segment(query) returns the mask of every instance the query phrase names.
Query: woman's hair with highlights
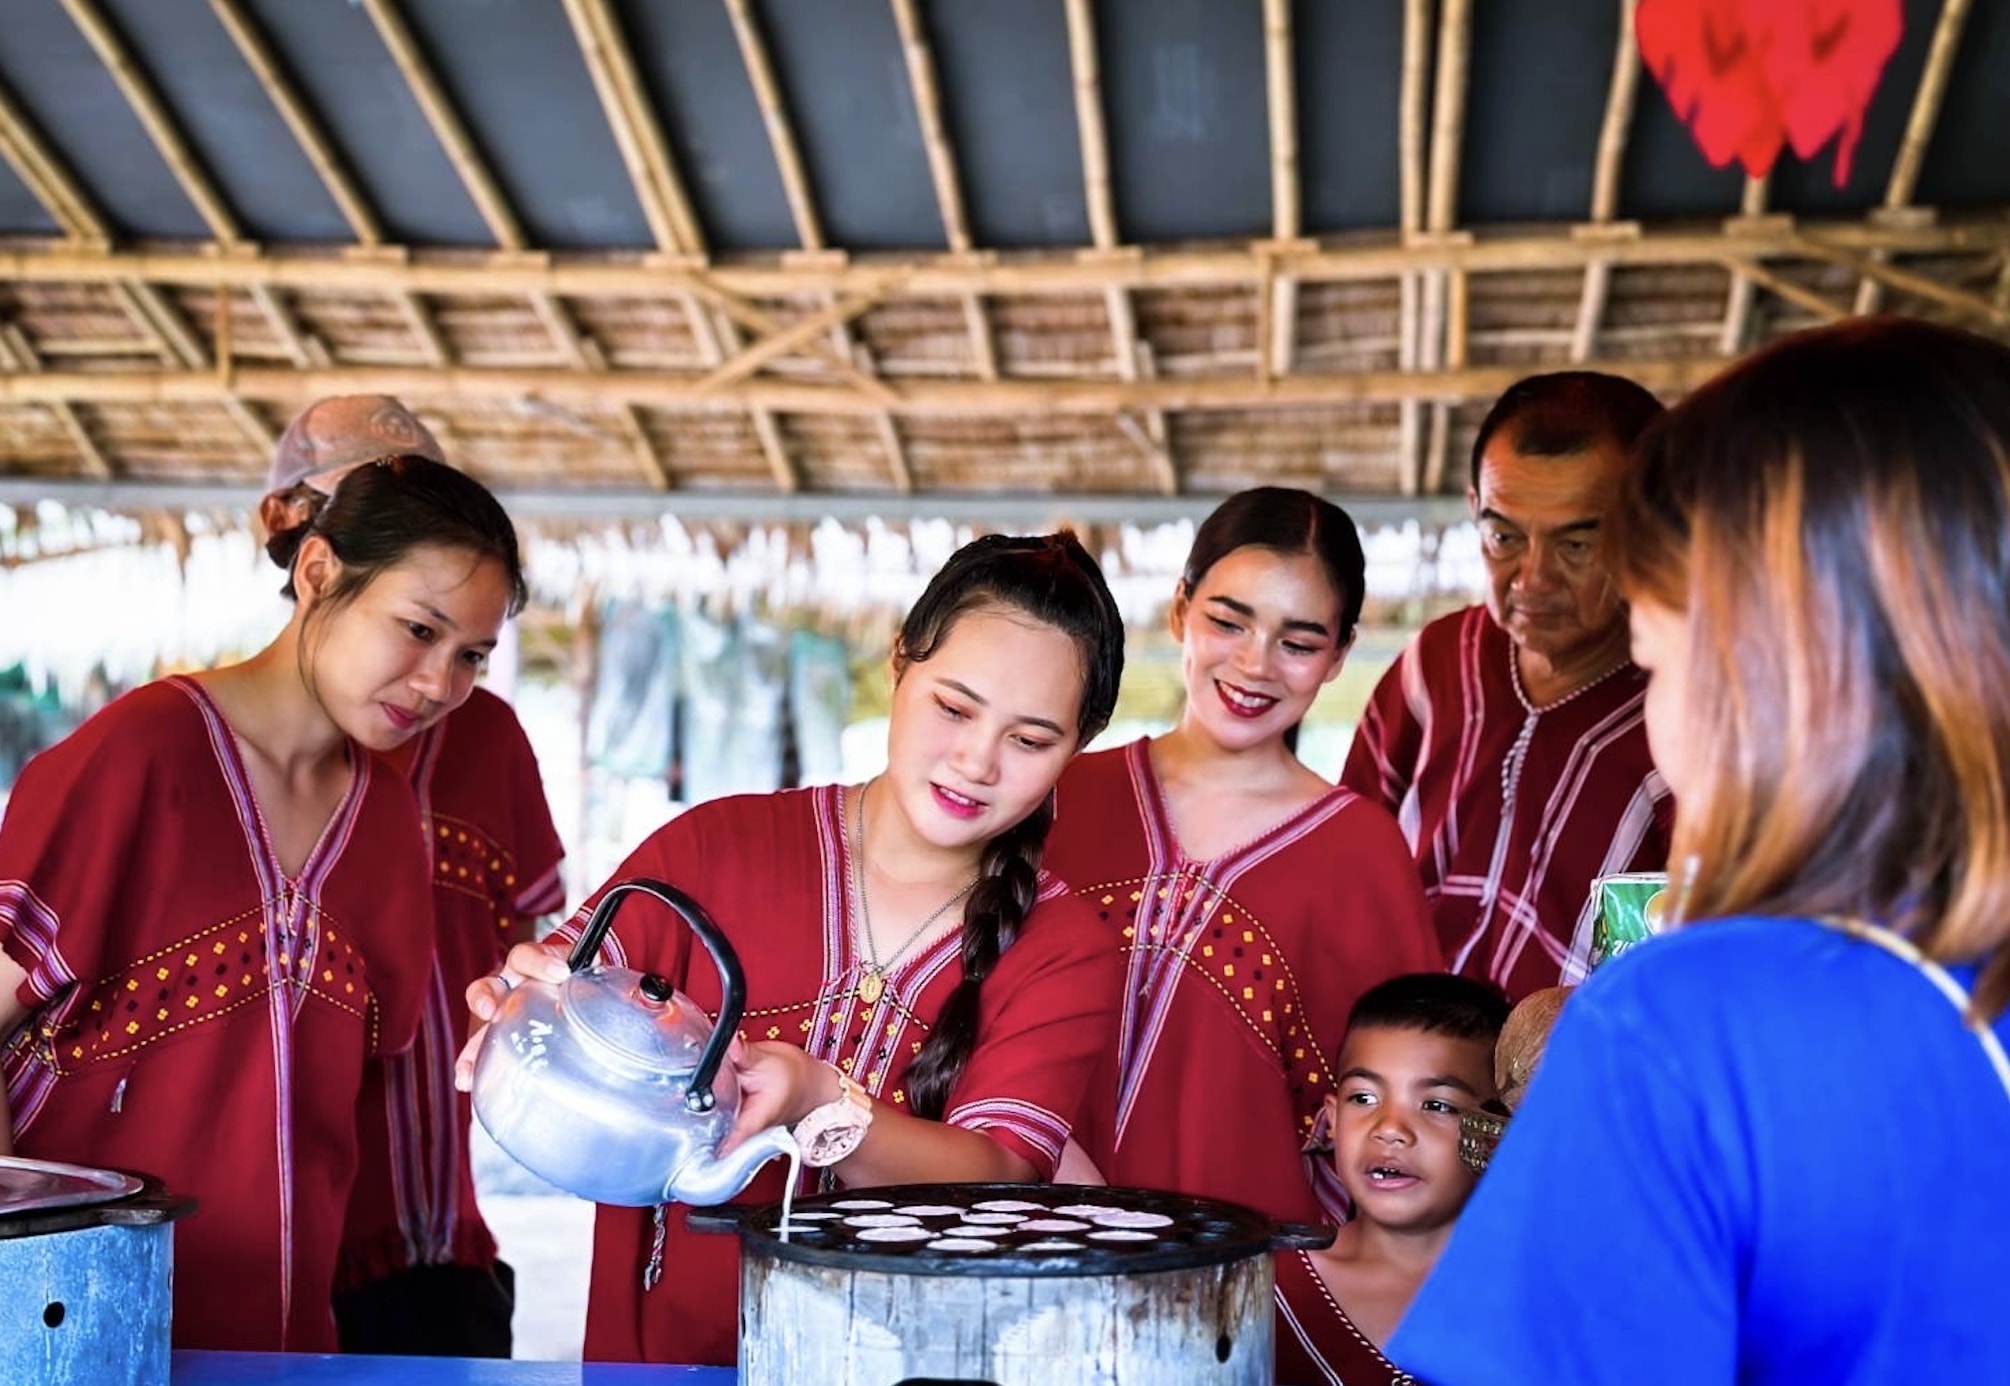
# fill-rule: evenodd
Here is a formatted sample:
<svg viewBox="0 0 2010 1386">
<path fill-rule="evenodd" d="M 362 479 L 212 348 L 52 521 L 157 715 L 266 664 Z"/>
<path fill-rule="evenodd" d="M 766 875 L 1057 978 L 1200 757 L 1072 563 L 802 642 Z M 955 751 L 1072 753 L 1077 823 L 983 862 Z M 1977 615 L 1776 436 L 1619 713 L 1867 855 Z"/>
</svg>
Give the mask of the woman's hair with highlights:
<svg viewBox="0 0 2010 1386">
<path fill-rule="evenodd" d="M 1933 959 L 1984 960 L 1975 1009 L 1990 1018 L 2010 999 L 2010 686 L 2010 348 L 1974 334 L 1917 321 L 1873 318 L 1791 336 L 1713 379 L 1646 432 L 1607 533 L 1608 563 L 1629 599 L 1687 613 L 1688 651 L 1684 737 L 1696 764 L 1679 802 L 1672 860 L 1694 859 L 1694 877 L 1679 908 L 1688 919 L 1742 913 L 1865 916 L 1906 933 Z"/>
</svg>

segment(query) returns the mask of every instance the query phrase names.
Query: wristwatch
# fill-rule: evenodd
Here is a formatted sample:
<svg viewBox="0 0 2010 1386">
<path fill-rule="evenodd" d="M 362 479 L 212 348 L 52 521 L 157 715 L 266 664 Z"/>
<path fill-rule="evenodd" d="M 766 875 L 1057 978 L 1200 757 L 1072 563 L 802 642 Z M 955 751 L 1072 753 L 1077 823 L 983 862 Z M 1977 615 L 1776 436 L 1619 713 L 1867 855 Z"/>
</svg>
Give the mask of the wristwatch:
<svg viewBox="0 0 2010 1386">
<path fill-rule="evenodd" d="M 805 1165 L 818 1168 L 834 1165 L 853 1154 L 862 1142 L 874 1116 L 871 1098 L 857 1082 L 833 1066 L 839 1085 L 839 1097 L 813 1109 L 798 1122 L 792 1133 L 797 1142 Z"/>
</svg>

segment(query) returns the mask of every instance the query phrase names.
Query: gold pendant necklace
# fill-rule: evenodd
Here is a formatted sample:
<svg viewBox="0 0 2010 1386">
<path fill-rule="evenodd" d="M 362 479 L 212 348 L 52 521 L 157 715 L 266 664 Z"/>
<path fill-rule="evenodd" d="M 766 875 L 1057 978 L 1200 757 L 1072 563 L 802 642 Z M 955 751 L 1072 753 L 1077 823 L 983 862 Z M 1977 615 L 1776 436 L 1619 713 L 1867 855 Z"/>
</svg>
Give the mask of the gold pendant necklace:
<svg viewBox="0 0 2010 1386">
<path fill-rule="evenodd" d="M 981 876 L 976 874 L 919 924 L 882 964 L 874 946 L 862 870 L 864 826 L 864 800 L 870 781 L 858 792 L 852 824 L 851 847 L 847 862 L 849 882 L 857 916 L 859 949 L 861 956 L 857 995 L 868 1007 L 878 1004 L 885 992 L 890 972 L 913 944 L 924 935 L 935 922 L 974 888 Z"/>
</svg>

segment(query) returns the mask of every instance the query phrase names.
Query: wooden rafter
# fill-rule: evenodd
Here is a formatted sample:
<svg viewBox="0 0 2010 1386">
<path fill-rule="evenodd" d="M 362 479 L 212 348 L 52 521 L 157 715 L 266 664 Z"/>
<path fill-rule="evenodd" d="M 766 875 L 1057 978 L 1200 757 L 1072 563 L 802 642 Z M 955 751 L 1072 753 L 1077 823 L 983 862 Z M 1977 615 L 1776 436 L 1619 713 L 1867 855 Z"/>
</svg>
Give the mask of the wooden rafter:
<svg viewBox="0 0 2010 1386">
<path fill-rule="evenodd" d="M 644 89 L 618 21 L 606 0 L 564 0 L 564 6 L 641 207 L 660 250 L 698 256 L 704 252 L 704 239 L 662 129 Z"/>
<path fill-rule="evenodd" d="M 246 287 L 247 296 L 269 324 L 293 363 L 300 368 L 325 368 L 333 362 L 324 343 L 314 334 L 301 327 L 293 314 L 268 285 L 254 284 Z"/>
<path fill-rule="evenodd" d="M 106 222 L 58 155 L 43 141 L 4 85 L 0 85 L 0 154 L 15 171 L 26 188 L 69 238 L 96 246 L 108 246 L 109 238 Z"/>
<path fill-rule="evenodd" d="M 1755 287 L 1750 279 L 1733 271 L 1731 276 L 1718 350 L 1727 358 L 1741 355 L 1745 349 L 1754 306 Z M 1764 214 L 1768 198 L 1769 179 L 1747 177 L 1741 195 L 1741 223 L 1749 224 Z"/>
<path fill-rule="evenodd" d="M 875 376 L 861 369 L 845 349 L 816 341 L 813 333 L 804 338 L 792 341 L 788 350 L 798 346 L 817 355 L 831 366 L 840 379 L 856 391 L 886 407 L 897 401 L 898 393 Z M 791 331 L 791 327 L 734 295 L 722 291 L 704 279 L 691 284 L 692 292 L 739 326 L 768 339 L 776 338 Z M 882 287 L 854 297 L 874 299 L 885 297 L 892 292 L 892 287 Z"/>
<path fill-rule="evenodd" d="M 1590 223 L 1597 227 L 1607 227 L 1617 214 L 1621 168 L 1636 101 L 1641 62 L 1635 35 L 1636 0 L 1619 0 L 1620 23 L 1614 63 L 1595 161 Z M 1599 259 L 1586 267 L 1569 359 L 1574 363 L 1591 359 L 1609 293 L 1611 265 Z"/>
<path fill-rule="evenodd" d="M 1458 177 L 1461 160 L 1471 36 L 1471 0 L 1444 0 L 1438 31 L 1434 70 L 1429 171 L 1425 210 L 1426 231 L 1440 238 L 1451 232 L 1456 218 Z M 1452 299 L 1463 299 L 1467 289 L 1460 269 L 1426 275 L 1423 285 L 1419 361 L 1425 368 L 1441 368 L 1449 358 L 1463 359 L 1466 343 L 1448 340 L 1447 330 L 1455 326 L 1462 337 L 1465 325 L 1463 311 L 1453 318 Z M 1419 486 L 1428 492 L 1447 467 L 1450 432 L 1448 402 L 1432 400 Z"/>
<path fill-rule="evenodd" d="M 1065 10 L 1069 37 L 1071 71 L 1087 213 L 1092 245 L 1107 252 L 1119 244 L 1108 159 L 1106 131 L 1102 103 L 1098 49 L 1090 0 L 1066 0 Z"/>
<path fill-rule="evenodd" d="M 700 363 L 707 367 L 717 366 L 725 360 L 729 351 L 736 352 L 741 348 L 738 330 L 730 320 L 716 321 L 700 304 L 694 294 L 681 295 L 680 304 L 691 326 Z M 800 478 L 783 442 L 779 425 L 772 411 L 755 405 L 749 412 L 754 434 L 779 491 L 786 494 L 800 490 Z"/>
<path fill-rule="evenodd" d="M 99 11 L 93 0 L 61 0 L 64 8 L 97 55 L 146 134 L 214 238 L 221 244 L 232 245 L 242 238 L 235 218 L 143 71 L 129 54 L 123 40 Z"/>
<path fill-rule="evenodd" d="M 918 10 L 917 0 L 891 0 L 926 156 L 948 247 L 953 254 L 966 254 L 973 248 L 953 146 L 943 116 L 940 90 L 931 47 Z M 965 318 L 971 325 L 973 361 L 981 362 L 987 358 L 989 334 L 984 307 L 977 295 L 962 295 Z"/>
<path fill-rule="evenodd" d="M 1876 260 L 1830 249 L 1815 242 L 1807 241 L 1807 253 L 1811 256 L 1854 271 L 1866 280 L 1897 291 L 1933 301 L 1973 319 L 2000 327 L 2010 326 L 2010 313 L 1986 299 L 1924 275 Z M 1863 312 L 1860 294 L 1857 312 Z"/>
<path fill-rule="evenodd" d="M 1344 283 L 1455 269 L 1478 275 L 1581 268 L 1601 257 L 1617 265 L 1667 266 L 1717 264 L 1727 257 L 1757 261 L 1797 257 L 1804 235 L 1848 253 L 1880 249 L 1896 255 L 1998 254 L 2010 247 L 2010 221 L 2000 217 L 1921 224 L 1866 219 L 1789 220 L 1739 218 L 1721 229 L 1648 229 L 1620 243 L 1592 242 L 1566 228 L 1501 234 L 1430 236 L 1200 249 L 1128 250 L 1121 254 L 864 258 L 752 259 L 705 264 L 514 254 L 360 256 L 250 251 L 223 257 L 186 250 L 136 251 L 73 247 L 0 246 L 0 278 L 31 282 L 100 282 L 125 278 L 200 287 L 262 283 L 290 290 L 381 293 L 397 290 L 439 295 L 553 293 L 569 298 L 628 297 L 661 299 L 685 292 L 741 300 L 895 292 L 923 298 L 983 295 L 1077 296 L 1115 286 L 1133 290 L 1255 285 L 1265 260 L 1308 283 Z"/>
<path fill-rule="evenodd" d="M 1302 220 L 1291 0 L 1263 0 L 1266 47 L 1266 91 L 1271 159 L 1272 205 L 1272 238 L 1281 245 L 1296 241 L 1301 234 Z M 1267 274 L 1259 289 L 1259 374 L 1264 378 L 1288 372 L 1294 367 L 1297 332 L 1297 280 L 1287 274 Z"/>
<path fill-rule="evenodd" d="M 1105 295 L 1106 310 L 1110 318 L 1116 353 L 1116 367 L 1119 380 L 1130 386 L 1154 378 L 1156 373 L 1150 348 L 1139 340 L 1131 296 L 1121 289 L 1111 289 Z M 1151 463 L 1158 489 L 1164 494 L 1178 494 L 1182 484 L 1177 460 L 1172 451 L 1170 435 L 1164 410 L 1142 402 L 1135 411 L 1145 420 L 1141 427 L 1147 459 Z M 1121 420 L 1127 414 L 1121 408 L 1117 414 Z"/>
<path fill-rule="evenodd" d="M 909 494 L 914 491 L 913 474 L 897 422 L 892 414 L 882 412 L 875 417 L 876 431 L 887 456 L 892 483 L 898 493 Z"/>
<path fill-rule="evenodd" d="M 1779 297 L 1791 302 L 1825 321 L 1836 321 L 1849 316 L 1849 311 L 1819 294 L 1754 263 L 1727 258 L 1724 262 L 1726 268 Z"/>
<path fill-rule="evenodd" d="M 405 320 L 408 329 L 419 346 L 428 364 L 436 369 L 452 365 L 453 356 L 445 337 L 439 329 L 425 303 L 416 294 L 405 293 L 393 295 L 393 302 Z"/>
<path fill-rule="evenodd" d="M 1427 92 L 1430 64 L 1431 0 L 1406 0 L 1404 9 L 1403 58 L 1399 98 L 1398 146 L 1399 178 L 1399 233 L 1406 243 L 1423 230 L 1425 212 Z M 1422 291 L 1420 274 L 1406 271 L 1399 276 L 1398 362 L 1404 370 L 1416 369 L 1420 362 Z M 1423 437 L 1421 403 L 1407 398 L 1399 406 L 1398 471 L 1403 493 L 1414 495 L 1421 485 Z"/>
<path fill-rule="evenodd" d="M 822 250 L 825 244 L 816 202 L 810 187 L 784 99 L 772 65 L 765 39 L 749 0 L 726 0 L 726 7 L 762 117 L 779 176 L 801 247 L 812 252 Z"/>
<path fill-rule="evenodd" d="M 112 480 L 118 473 L 111 460 L 98 444 L 73 405 L 65 400 L 56 400 L 47 405 L 77 451 L 84 470 L 88 475 L 101 480 Z M 46 369 L 41 356 L 24 332 L 15 323 L 0 323 L 0 365 L 8 369 L 36 373 Z"/>
<path fill-rule="evenodd" d="M 617 416 L 630 443 L 631 451 L 645 483 L 658 490 L 675 490 L 675 478 L 667 458 L 648 429 L 639 407 L 635 403 L 623 402 L 616 407 Z"/>
<path fill-rule="evenodd" d="M 1002 380 L 998 382 L 916 381 L 904 386 L 889 409 L 900 416 L 1084 415 L 1156 408 L 1169 411 L 1258 410 L 1422 398 L 1477 399 L 1494 397 L 1526 372 L 1520 366 L 1488 365 L 1416 372 L 1388 369 L 1280 378 L 1266 384 L 1250 375 L 1142 378 L 1134 382 Z M 873 415 L 890 407 L 852 390 L 759 377 L 702 394 L 686 373 L 635 370 L 593 375 L 554 368 L 417 370 L 401 367 L 295 371 L 291 369 L 239 369 L 233 383 L 248 398 L 281 401 L 331 394 L 421 392 L 429 396 L 490 400 L 537 396 L 589 406 L 627 400 L 665 411 L 760 407 L 787 412 Z M 0 401 L 160 401 L 213 399 L 227 387 L 213 371 L 165 369 L 140 371 L 69 371 L 0 379 Z M 1725 363 L 1716 356 L 1606 363 L 1650 388 L 1674 391 L 1695 386 Z"/>
<path fill-rule="evenodd" d="M 706 375 L 698 384 L 699 392 L 707 392 L 749 376 L 769 362 L 797 349 L 839 324 L 845 323 L 873 307 L 882 297 L 874 295 L 843 300 L 769 334 L 741 350 Z"/>
<path fill-rule="evenodd" d="M 1883 205 L 1889 210 L 1910 206 L 1925 156 L 1935 130 L 1971 0 L 1945 0 L 1936 27 L 1905 131 L 1887 186 Z M 1859 315 L 1876 313 L 1880 306 L 1885 282 L 1867 270 L 1858 285 L 1854 311 Z M 1881 262 L 1883 257 L 1873 253 L 1872 260 Z"/>
<path fill-rule="evenodd" d="M 357 241 L 366 246 L 382 242 L 381 225 L 322 126 L 283 75 L 278 61 L 263 32 L 239 0 L 209 0 L 210 6 L 332 198 Z"/>
</svg>

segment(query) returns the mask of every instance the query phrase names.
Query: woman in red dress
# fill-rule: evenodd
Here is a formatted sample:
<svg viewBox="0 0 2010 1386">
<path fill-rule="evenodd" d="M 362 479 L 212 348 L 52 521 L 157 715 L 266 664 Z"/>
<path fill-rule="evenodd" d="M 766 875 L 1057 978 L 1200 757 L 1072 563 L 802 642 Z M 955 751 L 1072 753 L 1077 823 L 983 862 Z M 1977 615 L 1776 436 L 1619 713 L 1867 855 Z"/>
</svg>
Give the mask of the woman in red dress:
<svg viewBox="0 0 2010 1386">
<path fill-rule="evenodd" d="M 1096 1056 L 1114 1044 L 1118 954 L 1092 918 L 1040 867 L 1055 782 L 1077 749 L 1108 722 L 1122 669 L 1122 621 L 1094 562 L 1070 534 L 1036 538 L 989 536 L 961 549 L 932 581 L 903 624 L 896 646 L 887 771 L 866 783 L 716 800 L 696 806 L 655 833 L 615 875 L 658 877 L 682 887 L 711 912 L 745 964 L 746 1006 L 733 1056 L 743 1097 L 729 1147 L 757 1130 L 839 1110 L 870 1113 L 861 1143 L 830 1168 L 845 1187 L 936 1181 L 1023 1181 L 1048 1179 L 1074 1124 Z M 683 1207 L 599 1209 L 585 1347 L 587 1359 L 731 1364 L 737 1351 L 738 1248 L 733 1238 L 689 1232 Z M 685 925 L 667 912 L 630 907 L 617 917 L 606 947 L 611 958 L 666 977 L 712 1014 L 720 1007 L 719 981 Z M 564 953 L 546 944 L 513 949 L 506 974 L 563 980 Z M 761 1203 L 781 1198 L 786 1173 L 771 1165 L 734 1201 Z M 476 1016 L 490 1017 L 505 982 L 488 978 L 468 992 Z M 479 1034 L 462 1059 L 465 1087 Z M 593 899 L 563 934 L 576 936 Z"/>
<path fill-rule="evenodd" d="M 1356 997 L 1392 975 L 1443 967 L 1408 848 L 1386 810 L 1306 769 L 1287 740 L 1321 689 L 1339 674 L 1364 600 L 1364 557 L 1353 522 L 1338 508 L 1302 490 L 1259 488 L 1229 498 L 1198 529 L 1169 617 L 1182 651 L 1186 708 L 1172 732 L 1080 757 L 1061 782 L 1050 865 L 1119 937 L 1125 967 L 1121 1040 L 1077 1143 L 1063 1176 L 1226 1199 L 1290 1220 L 1317 1221 L 1323 1202 L 1336 1217 L 1342 1210 L 1327 1171 L 1300 1155 L 1332 1084 L 1326 1068 Z"/>
<path fill-rule="evenodd" d="M 150 1174 L 202 1206 L 176 1230 L 174 1344 L 209 1349 L 334 1351 L 331 1284 L 356 1157 L 354 1110 L 366 1057 L 411 1043 L 430 959 L 433 918 L 411 789 L 370 753 L 393 750 L 467 698 L 484 657 L 523 590 L 514 530 L 493 497 L 461 473 L 423 458 L 396 456 L 350 476 L 312 522 L 281 540 L 296 610 L 276 641 L 245 663 L 146 685 L 117 700 L 23 770 L 0 832 L 0 1034 L 13 1035 L 5 1054 L 12 1153 Z"/>
</svg>

